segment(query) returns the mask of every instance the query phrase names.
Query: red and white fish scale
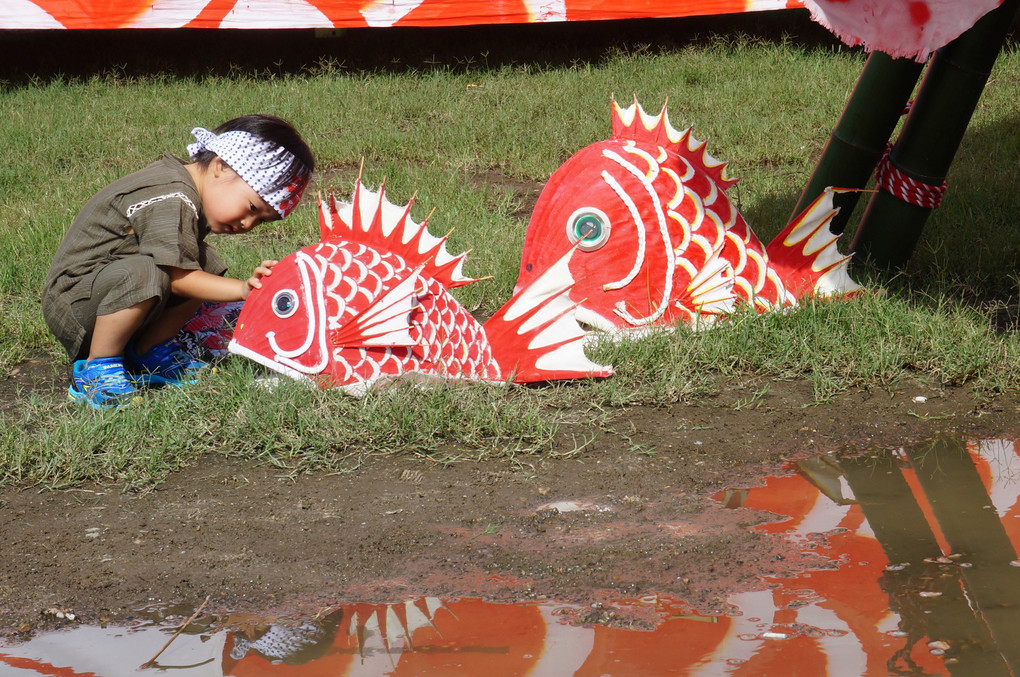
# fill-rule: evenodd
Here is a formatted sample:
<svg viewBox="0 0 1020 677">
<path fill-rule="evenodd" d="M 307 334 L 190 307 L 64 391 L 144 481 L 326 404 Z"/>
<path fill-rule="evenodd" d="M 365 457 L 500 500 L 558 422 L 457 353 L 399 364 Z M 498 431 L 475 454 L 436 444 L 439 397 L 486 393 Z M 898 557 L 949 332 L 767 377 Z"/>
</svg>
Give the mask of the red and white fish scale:
<svg viewBox="0 0 1020 677">
<path fill-rule="evenodd" d="M 402 347 L 375 347 L 338 345 L 334 337 L 332 352 L 334 375 L 342 382 L 352 379 L 373 380 L 383 374 L 398 374 L 404 371 L 430 371 L 442 376 L 471 378 L 485 380 L 500 380 L 500 373 L 480 324 L 435 281 L 422 278 L 420 287 L 415 290 L 417 305 L 408 329 L 413 345 Z M 326 273 L 327 326 L 330 331 L 338 330 L 388 289 L 414 272 L 399 255 L 379 251 L 360 243 L 319 243 L 313 248 Z"/>
<path fill-rule="evenodd" d="M 726 195 L 725 190 L 737 182 L 726 175 L 726 164 L 715 159 L 707 152 L 707 142 L 694 138 L 691 126 L 679 132 L 671 125 L 665 106 L 657 116 L 650 116 L 636 104 L 627 109 L 621 109 L 614 103 L 621 124 L 613 126 L 621 132 L 634 123 L 635 112 L 640 116 L 641 123 L 646 129 L 659 131 L 671 148 L 681 148 L 681 153 L 669 153 L 662 144 L 657 147 L 656 163 L 663 166 L 662 174 L 672 181 L 659 189 L 662 197 L 672 193 L 680 199 L 672 198 L 666 203 L 670 208 L 667 213 L 682 227 L 680 242 L 673 248 L 677 255 L 677 264 L 685 270 L 677 276 L 676 283 L 690 285 L 699 269 L 716 256 L 729 263 L 728 277 L 732 280 L 734 298 L 756 304 L 763 310 L 795 303 L 793 297 L 786 294 L 782 282 L 774 275 L 769 277 L 764 247 Z M 694 313 L 701 300 L 693 294 L 675 302 L 678 308 Z M 678 165 L 687 170 L 681 175 L 670 169 L 669 165 Z M 701 253 L 690 250 L 691 245 L 701 247 Z M 704 170 L 697 171 L 694 161 Z M 627 145 L 637 145 L 632 139 Z"/>
<path fill-rule="evenodd" d="M 623 307 L 617 306 L 617 314 L 634 325 L 654 323 L 660 320 L 692 319 L 698 312 L 731 312 L 736 300 L 757 304 L 764 310 L 795 303 L 776 276 L 768 277 L 764 247 L 707 171 L 698 172 L 688 159 L 658 146 L 655 156 L 630 139 L 620 148 L 626 157 L 607 147 L 601 154 L 631 174 L 649 195 L 656 210 L 658 235 L 671 245 L 675 256 L 666 261 L 664 297 L 669 298 L 675 286 L 679 295 L 671 312 L 666 303 L 645 318 L 635 318 Z M 644 223 L 632 199 L 617 180 L 606 171 L 602 177 L 627 205 L 638 227 L 638 246 L 634 265 L 627 277 L 604 285 L 604 289 L 618 289 L 631 283 L 644 263 L 646 230 L 655 230 Z M 725 165 L 709 160 L 703 144 L 690 135 L 690 128 L 681 133 L 673 129 L 665 115 L 650 118 L 642 112 L 642 123 L 652 129 L 663 129 L 673 144 L 685 143 L 689 151 L 699 153 L 706 166 L 719 166 L 719 180 L 730 183 L 721 173 Z M 707 289 L 697 274 L 707 266 L 718 272 Z M 720 292 L 712 305 L 703 296 L 711 291 Z M 686 170 L 681 175 L 673 168 L 678 162 Z M 720 259 L 729 265 L 710 265 L 714 259 Z"/>
</svg>

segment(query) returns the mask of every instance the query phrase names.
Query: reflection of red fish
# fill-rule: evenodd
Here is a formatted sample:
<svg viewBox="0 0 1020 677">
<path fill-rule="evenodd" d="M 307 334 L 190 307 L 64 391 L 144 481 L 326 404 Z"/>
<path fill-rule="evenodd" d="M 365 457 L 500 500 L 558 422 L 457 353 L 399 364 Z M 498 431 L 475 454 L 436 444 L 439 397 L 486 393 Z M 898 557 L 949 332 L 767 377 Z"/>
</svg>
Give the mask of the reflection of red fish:
<svg viewBox="0 0 1020 677">
<path fill-rule="evenodd" d="M 382 188 L 377 194 L 363 187 L 358 179 L 351 204 L 339 204 L 332 198 L 320 204 L 321 242 L 295 252 L 276 265 L 259 290 L 253 290 L 242 311 L 229 349 L 289 376 L 359 393 L 378 381 L 410 373 L 431 377 L 522 382 L 609 375 L 612 369 L 587 361 L 580 340 L 584 335 L 574 318 L 567 285 L 554 280 L 570 261 L 571 251 L 533 284 L 523 289 L 482 326 L 447 290 L 475 281 L 460 274 L 465 255 L 452 256 L 445 250 L 445 240 L 430 235 L 425 223 L 415 223 L 410 216 L 410 204 L 401 208 L 386 201 Z"/>
<path fill-rule="evenodd" d="M 805 295 L 847 292 L 858 287 L 846 274 L 846 258 L 840 255 L 827 225 L 834 213 L 829 189 L 765 248 L 724 193 L 735 181 L 726 175 L 725 166 L 707 154 L 704 143 L 692 138 L 690 128 L 678 133 L 670 124 L 664 107 L 658 116 L 648 116 L 637 103 L 623 110 L 613 101 L 613 138 L 584 148 L 568 160 L 551 177 L 538 200 L 527 231 L 517 287 L 521 289 L 548 271 L 565 250 L 575 245 L 579 251 L 569 263 L 571 297 L 580 303 L 577 316 L 581 322 L 606 330 L 630 329 L 709 317 L 731 311 L 742 302 L 763 311 L 794 305 Z"/>
<path fill-rule="evenodd" d="M 395 677 L 422 677 L 427 676 L 561 674 L 541 670 L 546 638 L 578 634 L 558 632 L 549 614 L 535 605 L 499 605 L 471 599 L 444 602 L 436 598 L 427 597 L 401 603 L 387 604 L 344 604 L 320 620 L 288 626 L 275 625 L 262 629 L 259 637 L 248 638 L 244 632 L 233 632 L 224 647 L 223 674 L 238 677 L 278 675 L 329 675 L 333 677 L 364 675 L 391 675 Z M 579 663 L 585 655 L 565 656 Z M 568 641 L 566 649 L 574 648 Z"/>
<path fill-rule="evenodd" d="M 719 642 L 732 622 L 726 617 L 696 617 L 685 604 L 666 602 L 656 603 L 655 611 L 665 619 L 652 632 L 623 628 L 574 626 L 563 613 L 571 608 L 564 605 L 498 604 L 475 599 L 444 601 L 429 597 L 396 604 L 345 604 L 321 619 L 283 627 L 279 625 L 233 632 L 224 644 L 223 674 L 233 677 L 284 675 L 351 677 L 363 675 L 390 675 L 394 677 L 505 675 L 546 675 L 588 677 L 603 675 L 674 675 L 690 673 Z"/>
</svg>

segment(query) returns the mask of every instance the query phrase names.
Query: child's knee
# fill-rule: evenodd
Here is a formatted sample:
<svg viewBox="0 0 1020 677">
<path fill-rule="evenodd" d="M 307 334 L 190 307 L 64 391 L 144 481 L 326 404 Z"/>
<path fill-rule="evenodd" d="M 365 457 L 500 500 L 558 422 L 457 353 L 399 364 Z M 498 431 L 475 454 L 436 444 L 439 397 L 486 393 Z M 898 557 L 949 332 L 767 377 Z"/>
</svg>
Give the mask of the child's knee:
<svg viewBox="0 0 1020 677">
<path fill-rule="evenodd" d="M 140 255 L 114 260 L 98 273 L 93 284 L 92 298 L 100 300 L 97 307 L 97 315 L 107 314 L 144 304 L 154 304 L 167 297 L 170 287 L 170 276 L 158 266 L 151 257 Z"/>
</svg>

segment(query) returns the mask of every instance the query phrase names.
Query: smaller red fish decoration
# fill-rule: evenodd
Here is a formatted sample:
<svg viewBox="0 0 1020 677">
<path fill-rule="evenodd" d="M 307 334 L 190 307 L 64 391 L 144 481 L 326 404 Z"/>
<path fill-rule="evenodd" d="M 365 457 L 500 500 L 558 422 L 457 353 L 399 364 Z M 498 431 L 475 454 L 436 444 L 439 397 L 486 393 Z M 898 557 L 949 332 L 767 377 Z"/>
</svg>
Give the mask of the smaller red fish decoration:
<svg viewBox="0 0 1020 677">
<path fill-rule="evenodd" d="M 521 288 L 500 310 L 482 325 L 448 291 L 476 281 L 461 274 L 466 254 L 451 256 L 445 248 L 446 239 L 430 234 L 426 221 L 418 224 L 409 215 L 413 202 L 401 207 L 387 201 L 383 187 L 376 193 L 364 187 L 358 178 L 351 203 L 338 203 L 333 196 L 320 201 L 320 241 L 285 257 L 263 281 L 262 289 L 253 290 L 243 306 L 229 349 L 282 374 L 360 395 L 375 385 L 406 374 L 487 382 L 526 382 L 610 376 L 613 368 L 593 363 L 583 354 L 583 331 L 574 318 L 574 306 L 562 274 L 574 252 L 570 250 L 533 284 Z"/>
<path fill-rule="evenodd" d="M 517 287 L 521 289 L 549 272 L 566 250 L 577 248 L 560 281 L 578 304 L 577 319 L 592 328 L 615 332 L 710 320 L 745 305 L 762 312 L 798 305 L 798 299 L 817 294 L 845 294 L 859 288 L 846 272 L 848 257 L 840 254 L 827 225 L 837 211 L 832 204 L 833 189 L 828 189 L 767 246 L 762 245 L 725 192 L 737 181 L 726 174 L 726 165 L 709 155 L 704 143 L 693 137 L 690 127 L 680 132 L 670 125 L 665 106 L 657 116 L 648 115 L 637 102 L 625 109 L 612 102 L 612 138 L 583 148 L 555 171 L 540 194 L 527 229 Z"/>
</svg>

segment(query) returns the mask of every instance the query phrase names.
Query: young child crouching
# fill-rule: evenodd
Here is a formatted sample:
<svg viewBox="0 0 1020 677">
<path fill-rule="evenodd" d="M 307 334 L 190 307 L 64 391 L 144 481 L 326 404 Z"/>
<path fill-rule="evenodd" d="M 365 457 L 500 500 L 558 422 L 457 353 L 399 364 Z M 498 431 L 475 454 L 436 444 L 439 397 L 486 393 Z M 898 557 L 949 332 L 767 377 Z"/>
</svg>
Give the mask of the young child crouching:
<svg viewBox="0 0 1020 677">
<path fill-rule="evenodd" d="M 288 122 L 269 115 L 247 115 L 229 121 L 210 131 L 200 127 L 191 131 L 197 141 L 187 147 L 192 160 L 189 164 L 167 152 L 160 160 L 107 186 L 91 199 L 70 226 L 52 261 L 41 302 L 45 320 L 74 363 L 68 397 L 102 408 L 124 405 L 143 387 L 154 384 L 180 384 L 193 382 L 197 371 L 206 365 L 185 353 L 173 338 L 204 301 L 242 301 L 277 262 L 264 260 L 245 281 L 224 277 L 227 268 L 205 239 L 208 234 L 244 234 L 261 223 L 286 217 L 297 205 L 315 167 L 312 151 Z"/>
</svg>

